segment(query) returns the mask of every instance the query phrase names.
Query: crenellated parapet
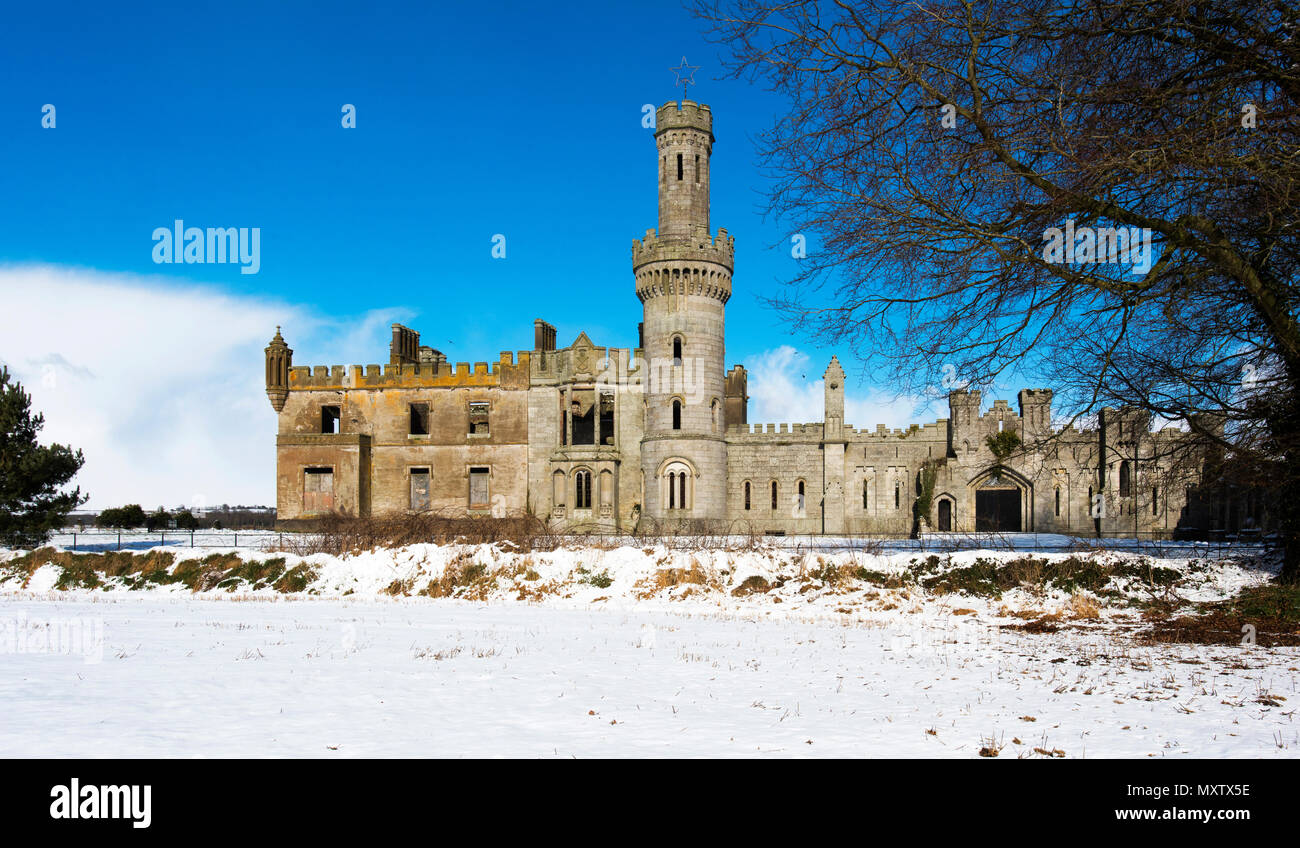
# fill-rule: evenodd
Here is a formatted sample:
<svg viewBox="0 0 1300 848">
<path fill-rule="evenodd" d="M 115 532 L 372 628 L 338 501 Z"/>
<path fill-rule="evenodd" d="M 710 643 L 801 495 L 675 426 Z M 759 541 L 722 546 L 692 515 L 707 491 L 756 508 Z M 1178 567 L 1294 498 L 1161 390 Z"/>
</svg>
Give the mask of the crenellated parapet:
<svg viewBox="0 0 1300 848">
<path fill-rule="evenodd" d="M 632 254 L 637 297 L 644 303 L 651 298 L 668 295 L 692 295 L 714 298 L 725 304 L 730 297 L 734 257 L 734 238 L 728 236 L 725 229 L 720 229 L 716 237 L 711 238 L 704 231 L 698 231 L 696 237 L 690 240 L 657 237 L 654 230 L 648 230 L 645 238 L 634 240 Z"/>
<path fill-rule="evenodd" d="M 519 351 L 517 363 L 515 353 L 503 351 L 498 362 L 452 363 L 446 361 L 414 363 L 293 367 L 288 370 L 288 391 L 346 390 L 353 389 L 494 387 L 521 390 L 528 388 L 530 351 Z"/>
<path fill-rule="evenodd" d="M 634 274 L 644 265 L 656 262 L 685 262 L 708 263 L 719 265 L 726 269 L 729 277 L 734 268 L 734 258 L 735 242 L 734 237 L 729 236 L 725 228 L 720 228 L 716 236 L 711 237 L 707 231 L 699 230 L 689 239 L 658 236 L 654 229 L 647 229 L 644 239 L 633 239 L 632 255 Z"/>
</svg>

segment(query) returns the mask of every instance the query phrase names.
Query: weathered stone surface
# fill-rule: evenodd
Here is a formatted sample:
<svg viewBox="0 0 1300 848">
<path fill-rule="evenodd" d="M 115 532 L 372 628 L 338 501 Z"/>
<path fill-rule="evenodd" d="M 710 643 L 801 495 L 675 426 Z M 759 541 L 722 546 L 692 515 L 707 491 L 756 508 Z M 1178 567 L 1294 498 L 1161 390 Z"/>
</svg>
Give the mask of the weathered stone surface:
<svg viewBox="0 0 1300 848">
<path fill-rule="evenodd" d="M 1050 389 L 1020 391 L 1018 414 L 1002 399 L 983 411 L 980 392 L 952 391 L 948 418 L 904 431 L 855 429 L 845 418 L 845 372 L 835 357 L 826 368 L 824 421 L 797 425 L 748 424 L 746 370 L 725 367 L 725 307 L 732 290 L 735 240 L 724 229 L 710 232 L 710 163 L 714 140 L 710 107 L 688 101 L 660 106 L 655 135 L 659 204 L 658 227 L 632 243 L 633 290 L 644 306 L 639 348 L 597 346 L 584 334 L 558 350 L 554 325 L 536 320 L 533 350 L 501 353 L 497 362 L 456 363 L 421 342 L 415 330 L 395 324 L 386 365 L 296 367 L 279 329 L 266 351 L 267 394 L 278 415 L 277 500 L 280 520 L 293 521 L 321 514 L 323 505 L 352 514 L 402 513 L 417 508 L 448 514 L 535 515 L 559 528 L 609 531 L 678 524 L 780 533 L 908 533 L 926 468 L 935 473 L 928 527 L 974 530 L 981 490 L 1011 493 L 1020 511 L 1005 507 L 1020 529 L 1047 532 L 1172 532 L 1183 510 L 1189 472 L 1174 467 L 1170 449 L 1186 436 L 1172 430 L 1150 433 L 1150 421 L 1132 410 L 1105 410 L 1096 431 L 1052 431 Z M 1007 430 L 1036 447 L 1001 460 L 990 450 L 989 438 Z M 1120 467 L 1129 465 L 1127 495 L 1120 492 Z M 339 431 L 322 432 L 335 409 Z M 413 495 L 412 472 L 429 494 Z"/>
</svg>

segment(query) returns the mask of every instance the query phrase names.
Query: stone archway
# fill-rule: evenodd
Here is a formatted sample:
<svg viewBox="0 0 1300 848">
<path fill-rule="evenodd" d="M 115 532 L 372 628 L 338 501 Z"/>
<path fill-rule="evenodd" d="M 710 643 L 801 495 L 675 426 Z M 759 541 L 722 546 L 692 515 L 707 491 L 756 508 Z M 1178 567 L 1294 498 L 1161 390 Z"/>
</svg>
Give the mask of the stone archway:
<svg viewBox="0 0 1300 848">
<path fill-rule="evenodd" d="M 1031 530 L 1032 518 L 1028 513 L 1027 505 L 1031 502 L 1029 482 L 1008 468 L 990 470 L 973 481 L 975 512 L 975 531 L 980 532 L 1022 532 Z"/>
<path fill-rule="evenodd" d="M 945 497 L 939 499 L 937 507 L 937 530 L 940 532 L 951 532 L 953 528 L 953 503 L 951 499 Z"/>
</svg>

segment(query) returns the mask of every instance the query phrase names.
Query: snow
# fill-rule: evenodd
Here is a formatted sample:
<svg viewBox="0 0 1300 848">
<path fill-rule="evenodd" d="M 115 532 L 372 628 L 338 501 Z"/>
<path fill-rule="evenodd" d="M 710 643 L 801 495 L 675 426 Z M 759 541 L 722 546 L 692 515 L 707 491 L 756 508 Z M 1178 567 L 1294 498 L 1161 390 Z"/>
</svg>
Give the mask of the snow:
<svg viewBox="0 0 1300 848">
<path fill-rule="evenodd" d="M 1247 646 L 1145 645 L 1134 637 L 1140 622 L 1129 607 L 1102 604 L 1100 618 L 1037 635 L 1009 629 L 1017 609 L 1065 610 L 1072 598 L 1063 592 L 1014 589 L 999 599 L 817 579 L 828 563 L 899 575 L 922 556 L 914 552 L 684 551 L 655 546 L 528 553 L 501 547 L 418 545 L 345 557 L 284 555 L 286 567 L 307 564 L 318 572 L 305 593 L 288 595 L 246 585 L 196 594 L 180 583 L 133 591 L 113 580 L 103 589 L 55 590 L 62 569 L 49 563 L 0 585 L 0 702 L 8 718 L 0 729 L 0 751 L 15 757 L 225 756 L 394 757 L 417 756 L 736 756 L 973 757 L 992 744 L 1003 757 L 1295 757 L 1300 750 L 1300 727 L 1294 722 L 1300 649 Z M 1183 571 L 1182 597 L 1223 598 L 1270 575 L 1235 561 L 1208 563 L 1175 558 L 1152 563 Z M 455 569 L 474 563 L 497 575 L 464 589 L 476 600 L 388 595 L 395 580 L 416 594 Z M 940 569 L 1024 555 L 1006 551 L 962 551 L 941 562 Z M 750 575 L 784 583 L 763 594 L 732 595 Z M 667 569 L 700 574 L 705 583 L 660 584 Z M 168 550 L 182 557 L 207 556 L 212 550 Z M 81 639 L 54 641 L 74 624 Z M 272 556 L 243 550 L 246 560 Z"/>
</svg>

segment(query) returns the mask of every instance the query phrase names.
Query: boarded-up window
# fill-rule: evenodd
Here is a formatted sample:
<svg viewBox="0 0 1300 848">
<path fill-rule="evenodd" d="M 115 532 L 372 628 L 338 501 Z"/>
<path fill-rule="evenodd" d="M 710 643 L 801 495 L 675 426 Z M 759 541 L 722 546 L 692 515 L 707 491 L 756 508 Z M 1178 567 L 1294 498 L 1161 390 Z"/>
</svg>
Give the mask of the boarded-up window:
<svg viewBox="0 0 1300 848">
<path fill-rule="evenodd" d="M 474 509 L 484 509 L 490 506 L 489 484 L 489 469 L 485 467 L 470 468 L 469 481 L 469 508 Z"/>
<path fill-rule="evenodd" d="M 489 435 L 489 402 L 470 402 L 469 407 L 469 435 Z"/>
<path fill-rule="evenodd" d="M 414 511 L 427 511 L 430 507 L 430 473 L 428 468 L 415 468 L 410 471 L 410 508 Z"/>
<path fill-rule="evenodd" d="M 409 433 L 412 435 L 428 435 L 430 431 L 430 422 L 429 405 L 426 403 L 412 403 L 410 406 L 410 424 Z"/>
<path fill-rule="evenodd" d="M 605 470 L 600 473 L 599 480 L 599 499 L 602 507 L 608 507 L 612 506 L 613 500 L 613 477 L 611 471 Z"/>
<path fill-rule="evenodd" d="M 341 432 L 340 427 L 341 411 L 339 406 L 333 405 L 329 405 L 321 407 L 321 434 L 336 434 Z"/>
<path fill-rule="evenodd" d="M 333 468 L 306 468 L 304 478 L 303 511 L 307 513 L 328 512 L 334 509 Z"/>
</svg>

